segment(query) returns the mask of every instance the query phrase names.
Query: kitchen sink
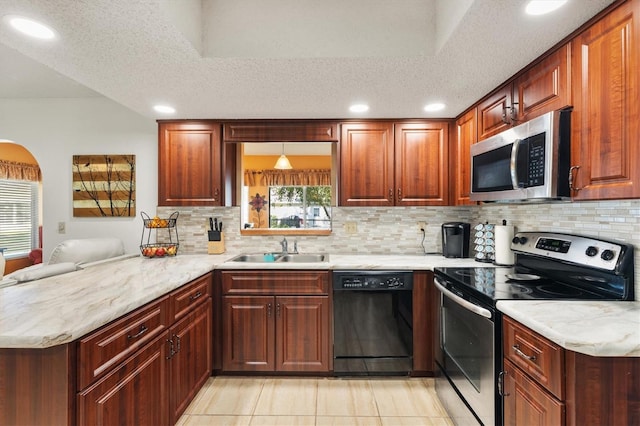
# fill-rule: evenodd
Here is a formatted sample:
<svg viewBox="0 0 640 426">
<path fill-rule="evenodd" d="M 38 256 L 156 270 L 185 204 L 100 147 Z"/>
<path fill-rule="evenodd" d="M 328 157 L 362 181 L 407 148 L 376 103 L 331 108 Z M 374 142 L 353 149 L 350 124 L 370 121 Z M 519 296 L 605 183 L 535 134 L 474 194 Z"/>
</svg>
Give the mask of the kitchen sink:
<svg viewBox="0 0 640 426">
<path fill-rule="evenodd" d="M 327 262 L 329 257 L 327 254 L 289 254 L 283 255 L 280 253 L 262 253 L 260 254 L 241 254 L 229 260 L 229 261 L 234 262 L 259 263 L 287 262 L 302 263 L 310 263 Z"/>
<path fill-rule="evenodd" d="M 281 253 L 262 253 L 260 254 L 242 254 L 231 259 L 229 261 L 238 262 L 263 263 L 269 263 L 273 262 L 277 260 L 281 257 Z"/>
<path fill-rule="evenodd" d="M 288 254 L 283 256 L 278 260 L 281 262 L 290 262 L 307 263 L 311 263 L 324 262 L 328 261 L 328 255 L 324 254 Z"/>
</svg>

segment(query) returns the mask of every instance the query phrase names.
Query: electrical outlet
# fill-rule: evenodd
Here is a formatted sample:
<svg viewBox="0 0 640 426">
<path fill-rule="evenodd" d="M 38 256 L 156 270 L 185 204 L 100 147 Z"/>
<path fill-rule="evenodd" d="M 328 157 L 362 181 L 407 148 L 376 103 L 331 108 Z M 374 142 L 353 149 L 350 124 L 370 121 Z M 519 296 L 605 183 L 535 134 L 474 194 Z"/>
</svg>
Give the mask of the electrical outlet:
<svg viewBox="0 0 640 426">
<path fill-rule="evenodd" d="M 356 234 L 357 232 L 357 222 L 345 222 L 344 227 L 346 233 L 349 234 Z"/>
<path fill-rule="evenodd" d="M 61 234 L 65 234 L 66 232 L 66 226 L 65 222 L 58 222 L 58 233 Z"/>
<path fill-rule="evenodd" d="M 427 223 L 423 221 L 418 221 L 417 224 L 417 229 L 421 234 L 422 232 L 423 229 L 426 232 Z"/>
</svg>

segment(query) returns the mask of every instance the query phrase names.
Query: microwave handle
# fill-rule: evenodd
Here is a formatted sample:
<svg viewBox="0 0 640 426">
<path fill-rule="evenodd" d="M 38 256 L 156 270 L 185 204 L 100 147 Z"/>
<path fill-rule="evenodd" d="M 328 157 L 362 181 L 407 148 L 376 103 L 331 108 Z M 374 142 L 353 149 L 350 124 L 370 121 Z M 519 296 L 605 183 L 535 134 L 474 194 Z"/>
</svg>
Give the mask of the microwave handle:
<svg viewBox="0 0 640 426">
<path fill-rule="evenodd" d="M 492 317 L 491 311 L 488 310 L 466 300 L 445 288 L 443 285 L 438 282 L 438 277 L 435 277 L 434 284 L 439 291 L 445 296 L 470 311 L 476 314 L 489 319 Z"/>
<path fill-rule="evenodd" d="M 510 172 L 513 189 L 519 188 L 517 170 L 517 162 L 518 152 L 520 147 L 521 139 L 516 139 L 513 143 L 510 162 Z"/>
</svg>

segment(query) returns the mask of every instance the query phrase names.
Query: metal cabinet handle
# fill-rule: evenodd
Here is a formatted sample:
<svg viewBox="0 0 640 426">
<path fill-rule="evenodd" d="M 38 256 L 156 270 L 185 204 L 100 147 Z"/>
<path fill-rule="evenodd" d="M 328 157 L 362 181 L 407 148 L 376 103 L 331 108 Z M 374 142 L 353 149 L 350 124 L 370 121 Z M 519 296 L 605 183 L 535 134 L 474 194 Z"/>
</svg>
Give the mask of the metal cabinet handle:
<svg viewBox="0 0 640 426">
<path fill-rule="evenodd" d="M 197 291 L 197 292 L 189 297 L 189 300 L 192 301 L 196 299 L 197 299 L 202 296 L 202 292 L 201 291 Z"/>
<path fill-rule="evenodd" d="M 535 362 L 536 360 L 536 356 L 532 355 L 528 355 L 521 351 L 519 345 L 516 344 L 511 347 L 513 348 L 515 353 L 522 358 L 523 358 L 529 361 Z"/>
<path fill-rule="evenodd" d="M 127 339 L 136 339 L 140 337 L 148 331 L 148 328 L 143 324 L 141 324 L 139 329 L 138 333 L 137 333 L 133 335 L 129 334 L 127 335 Z"/>
<path fill-rule="evenodd" d="M 219 196 L 220 192 L 219 188 L 216 188 L 214 191 L 214 201 L 218 201 L 219 200 Z"/>
<path fill-rule="evenodd" d="M 270 319 L 272 315 L 272 304 L 270 303 L 268 303 L 267 308 L 267 315 Z"/>
<path fill-rule="evenodd" d="M 282 304 L 278 303 L 276 305 L 276 316 L 279 317 L 281 316 L 281 305 Z"/>
<path fill-rule="evenodd" d="M 509 393 L 505 393 L 504 390 L 504 376 L 508 374 L 508 372 L 506 371 L 501 371 L 498 376 L 498 381 L 497 385 L 498 387 L 498 394 L 502 397 L 506 397 L 510 395 Z"/>
<path fill-rule="evenodd" d="M 393 202 L 393 196 L 394 198 L 393 189 L 390 188 L 389 191 L 388 200 L 391 202 Z"/>
<path fill-rule="evenodd" d="M 174 343 L 172 339 L 167 339 L 167 343 L 169 344 L 169 355 L 165 357 L 167 360 L 172 358 L 176 352 L 174 350 Z"/>
<path fill-rule="evenodd" d="M 401 201 L 403 197 L 402 194 L 402 190 L 403 189 L 399 188 L 397 190 L 397 197 L 398 201 Z"/>
<path fill-rule="evenodd" d="M 576 172 L 576 177 L 577 175 L 577 171 L 579 170 L 580 166 L 571 166 L 569 170 L 569 173 L 568 178 L 570 191 L 578 191 L 582 189 L 574 186 L 574 169 Z"/>
<path fill-rule="evenodd" d="M 174 334 L 173 336 L 176 340 L 176 349 L 175 353 L 176 353 L 180 352 L 181 348 L 181 340 L 180 336 Z"/>
</svg>

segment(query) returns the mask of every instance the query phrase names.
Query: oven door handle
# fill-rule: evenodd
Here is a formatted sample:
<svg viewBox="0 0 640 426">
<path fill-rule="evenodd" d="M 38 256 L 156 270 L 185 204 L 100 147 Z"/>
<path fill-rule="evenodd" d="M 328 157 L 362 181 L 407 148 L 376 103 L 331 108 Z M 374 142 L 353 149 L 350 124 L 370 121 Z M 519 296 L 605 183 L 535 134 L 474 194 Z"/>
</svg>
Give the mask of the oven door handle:
<svg viewBox="0 0 640 426">
<path fill-rule="evenodd" d="M 447 289 L 442 285 L 438 282 L 438 278 L 434 278 L 434 284 L 438 290 L 442 292 L 446 296 L 453 301 L 466 309 L 476 314 L 489 319 L 493 316 L 490 311 L 466 300 Z"/>
</svg>

